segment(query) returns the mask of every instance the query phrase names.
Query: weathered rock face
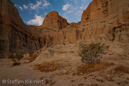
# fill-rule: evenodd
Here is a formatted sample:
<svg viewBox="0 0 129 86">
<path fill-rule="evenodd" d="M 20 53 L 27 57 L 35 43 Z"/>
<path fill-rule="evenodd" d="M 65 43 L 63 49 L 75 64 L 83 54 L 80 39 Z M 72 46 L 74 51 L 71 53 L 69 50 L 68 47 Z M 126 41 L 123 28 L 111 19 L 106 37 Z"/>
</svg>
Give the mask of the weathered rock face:
<svg viewBox="0 0 129 86">
<path fill-rule="evenodd" d="M 59 12 L 53 11 L 48 14 L 46 16 L 42 25 L 42 28 L 47 29 L 53 30 L 57 31 L 62 29 L 63 28 L 64 28 L 69 25 L 66 19 L 61 17 L 58 13 Z"/>
<path fill-rule="evenodd" d="M 69 25 L 69 26 L 64 29 L 63 30 L 65 41 L 74 42 L 78 41 L 79 40 L 88 40 L 92 38 L 93 37 L 98 36 L 103 34 L 107 37 L 109 41 L 118 41 L 124 43 L 128 43 L 129 41 L 129 26 L 128 28 L 129 20 L 129 4 L 128 0 L 93 0 L 89 5 L 87 9 L 83 11 L 81 22 L 77 23 L 73 23 Z"/>
<path fill-rule="evenodd" d="M 9 0 L 1 0 L 0 3 L 0 54 L 1 56 L 9 53 L 20 52 L 32 52 L 40 48 L 45 46 L 47 47 L 59 41 L 76 42 L 80 40 L 88 40 L 94 37 L 98 37 L 102 41 L 104 37 L 104 40 L 115 41 L 125 43 L 129 43 L 129 4 L 128 0 L 93 0 L 90 4 L 87 9 L 83 11 L 81 22 L 69 24 L 66 19 L 62 18 L 56 11 L 53 11 L 48 14 L 44 20 L 43 24 L 40 26 L 32 26 L 25 25 L 20 17 L 17 9 L 15 8 L 13 3 Z M 97 36 L 102 35 L 99 37 Z"/>
<path fill-rule="evenodd" d="M 6 55 L 10 53 L 21 52 L 32 52 L 45 46 L 49 46 L 58 41 L 63 39 L 63 35 L 62 32 L 59 31 L 63 28 L 64 28 L 69 25 L 69 24 L 66 19 L 65 19 L 60 16 L 59 16 L 58 12 L 54 11 L 50 12 L 46 17 L 44 21 L 43 25 L 37 27 L 35 26 L 30 25 L 30 26 L 24 24 L 24 23 L 20 17 L 18 11 L 14 6 L 14 2 L 13 4 L 10 0 L 3 0 L 1 1 L 0 2 L 0 55 L 2 56 Z"/>
<path fill-rule="evenodd" d="M 83 39 L 87 40 L 90 39 L 92 36 L 104 34 L 108 37 L 110 41 L 117 41 L 114 39 L 118 37 L 114 31 L 114 29 L 117 25 L 117 29 L 118 27 L 122 27 L 120 28 L 122 32 L 123 35 L 124 33 L 127 37 L 126 38 L 126 42 L 128 38 L 129 41 L 128 32 L 129 27 L 128 29 L 129 17 L 129 4 L 128 0 L 93 0 L 90 4 L 87 9 L 83 11 L 80 27 L 82 27 L 78 30 L 82 31 L 83 29 L 82 38 Z M 125 29 L 127 30 L 121 28 L 125 27 L 127 28 Z M 116 28 L 115 30 L 116 32 Z"/>
<path fill-rule="evenodd" d="M 116 15 L 120 14 L 118 12 L 122 10 L 129 4 L 128 0 L 93 0 L 90 4 L 86 10 L 85 9 L 82 15 L 81 22 L 86 22 L 96 20 L 100 20 L 110 16 L 116 13 L 118 14 Z"/>
<path fill-rule="evenodd" d="M 41 47 L 40 44 L 38 35 L 34 35 L 37 33 L 33 34 L 35 33 L 32 34 L 31 27 L 24 24 L 22 20 L 19 15 L 18 10 L 15 8 L 13 3 L 9 0 L 1 0 L 0 3 L 0 56 L 2 56 L 10 53 L 19 52 L 31 52 L 36 50 L 40 48 Z"/>
</svg>

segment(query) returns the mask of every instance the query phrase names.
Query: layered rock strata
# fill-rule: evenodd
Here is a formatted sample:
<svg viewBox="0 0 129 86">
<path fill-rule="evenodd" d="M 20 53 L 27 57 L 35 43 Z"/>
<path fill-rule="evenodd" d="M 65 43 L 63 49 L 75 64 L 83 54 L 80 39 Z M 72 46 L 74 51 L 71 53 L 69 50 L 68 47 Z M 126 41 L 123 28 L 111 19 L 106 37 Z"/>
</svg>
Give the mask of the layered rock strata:
<svg viewBox="0 0 129 86">
<path fill-rule="evenodd" d="M 33 28 L 30 26 L 25 25 L 19 15 L 18 10 L 14 7 L 14 3 L 13 3 L 9 0 L 1 0 L 0 3 L 0 56 L 2 56 L 10 53 L 21 52 L 32 52 L 40 48 L 41 48 L 40 43 L 39 37 L 36 33 L 36 30 L 34 30 L 34 32 L 31 29 Z M 33 29 L 35 29 L 34 26 Z M 31 33 L 33 32 L 33 34 Z"/>
<path fill-rule="evenodd" d="M 31 25 L 29 26 L 23 23 L 22 19 L 20 17 L 17 9 L 15 8 L 13 3 L 9 0 L 1 0 L 0 3 L 0 54 L 1 56 L 5 54 L 17 52 L 32 52 L 45 46 L 46 47 L 50 46 L 55 43 L 59 41 L 76 42 L 79 40 L 88 40 L 92 38 L 93 37 L 101 35 L 101 36 L 105 36 L 107 41 L 108 40 L 114 42 L 114 41 L 124 43 L 129 43 L 129 4 L 128 0 L 93 0 L 89 5 L 87 9 L 83 11 L 82 17 L 80 22 L 76 23 L 71 23 L 69 24 L 66 19 L 63 18 L 55 11 L 50 12 L 45 18 L 43 24 L 40 26 L 33 26 Z"/>
<path fill-rule="evenodd" d="M 42 25 L 41 25 L 43 29 L 48 29 L 56 31 L 61 30 L 63 28 L 64 28 L 69 25 L 69 24 L 66 19 L 61 17 L 58 13 L 59 12 L 53 11 L 48 14 L 46 16 Z"/>
</svg>

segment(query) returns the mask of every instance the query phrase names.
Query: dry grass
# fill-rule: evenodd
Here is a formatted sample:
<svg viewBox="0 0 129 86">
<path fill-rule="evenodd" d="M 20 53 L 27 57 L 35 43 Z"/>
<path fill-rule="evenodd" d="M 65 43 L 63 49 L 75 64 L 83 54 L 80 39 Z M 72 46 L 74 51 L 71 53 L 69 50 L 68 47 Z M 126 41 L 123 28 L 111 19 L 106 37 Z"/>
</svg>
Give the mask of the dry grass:
<svg viewBox="0 0 129 86">
<path fill-rule="evenodd" d="M 113 63 L 101 62 L 102 63 L 97 63 L 85 65 L 80 65 L 82 66 L 77 67 L 77 74 L 84 73 L 82 74 L 89 73 L 101 70 L 109 66 L 113 65 Z"/>
<path fill-rule="evenodd" d="M 26 60 L 33 61 L 39 56 L 41 52 L 35 52 L 26 58 L 24 59 Z"/>
<path fill-rule="evenodd" d="M 55 62 L 54 61 L 50 62 L 45 61 L 41 64 L 35 65 L 35 69 L 37 69 L 41 71 L 42 72 L 46 72 L 55 71 L 57 69 L 59 65 Z"/>
<path fill-rule="evenodd" d="M 26 58 L 25 59 L 25 60 L 29 60 L 33 61 L 40 55 L 38 54 L 34 54 L 36 55 L 32 55 Z"/>
<path fill-rule="evenodd" d="M 113 70 L 116 72 L 122 73 L 120 72 L 125 73 L 129 74 L 129 68 L 127 67 L 122 66 L 124 65 L 120 65 L 118 66 Z"/>
</svg>

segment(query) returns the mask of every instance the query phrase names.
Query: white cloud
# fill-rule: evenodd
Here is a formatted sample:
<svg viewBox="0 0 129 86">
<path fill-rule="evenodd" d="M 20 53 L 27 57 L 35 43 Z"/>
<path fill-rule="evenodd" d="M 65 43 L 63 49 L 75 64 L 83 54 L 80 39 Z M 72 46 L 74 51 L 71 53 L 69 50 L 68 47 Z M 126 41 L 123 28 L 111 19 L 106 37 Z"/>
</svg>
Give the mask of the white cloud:
<svg viewBox="0 0 129 86">
<path fill-rule="evenodd" d="M 83 5 L 82 7 L 81 5 L 80 10 L 85 10 L 86 9 Z"/>
<path fill-rule="evenodd" d="M 19 9 L 23 11 L 23 8 L 19 5 L 15 4 L 15 6 L 19 8 Z"/>
<path fill-rule="evenodd" d="M 72 6 L 70 4 L 67 4 L 63 5 L 63 6 L 62 10 L 66 11 Z"/>
<path fill-rule="evenodd" d="M 43 7 L 46 7 L 51 4 L 46 0 L 43 0 L 44 4 L 43 3 Z"/>
<path fill-rule="evenodd" d="M 39 9 L 39 6 L 43 3 L 40 1 L 36 1 L 36 4 L 34 5 L 31 3 L 29 4 L 31 9 L 36 10 L 38 7 Z"/>
<path fill-rule="evenodd" d="M 63 17 L 65 17 L 68 21 L 68 22 L 72 23 L 70 22 L 75 22 L 80 21 L 81 17 L 80 19 L 80 12 L 77 11 L 81 11 L 80 10 L 79 6 L 72 4 L 70 8 L 65 12 L 64 11 Z"/>
<path fill-rule="evenodd" d="M 51 3 L 44 3 L 43 6 L 45 7 L 49 5 Z"/>
<path fill-rule="evenodd" d="M 69 23 L 73 22 L 77 22 L 81 20 L 82 14 L 84 9 L 85 10 L 86 9 L 88 5 L 92 0 L 65 0 L 65 4 L 70 4 L 70 7 L 68 7 L 64 5 L 63 8 L 65 11 L 63 15 L 64 19 L 65 17 Z"/>
<path fill-rule="evenodd" d="M 23 4 L 23 8 L 26 9 L 28 8 L 28 6 L 24 5 Z"/>
<path fill-rule="evenodd" d="M 34 17 L 34 19 L 29 20 L 27 23 L 31 25 L 36 25 L 40 26 L 43 22 L 44 18 L 42 16 L 38 16 L 37 13 Z"/>
<path fill-rule="evenodd" d="M 20 6 L 19 8 L 23 11 L 23 8 Z"/>
<path fill-rule="evenodd" d="M 81 0 L 81 4 L 82 2 L 80 9 L 81 10 L 85 10 L 87 7 L 89 3 L 88 4 L 88 0 Z"/>
<path fill-rule="evenodd" d="M 37 4 L 30 3 L 27 5 L 23 5 L 23 6 L 26 10 L 28 7 L 32 10 L 38 10 L 40 8 L 44 8 L 50 5 L 50 3 L 46 0 L 37 0 L 36 3 Z"/>
</svg>

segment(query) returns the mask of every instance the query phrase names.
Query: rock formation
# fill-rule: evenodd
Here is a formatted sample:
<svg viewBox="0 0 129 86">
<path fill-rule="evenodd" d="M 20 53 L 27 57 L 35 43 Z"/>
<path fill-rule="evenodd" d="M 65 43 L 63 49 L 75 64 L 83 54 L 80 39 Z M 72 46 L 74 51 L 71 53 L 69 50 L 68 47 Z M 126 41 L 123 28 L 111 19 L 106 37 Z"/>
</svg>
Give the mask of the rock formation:
<svg viewBox="0 0 129 86">
<path fill-rule="evenodd" d="M 98 20 L 101 20 L 110 16 L 118 17 L 116 16 L 120 14 L 118 13 L 123 10 L 127 7 L 129 3 L 128 0 L 93 0 L 87 8 L 86 11 L 85 9 L 82 15 L 81 22 L 86 22 Z M 114 15 L 115 14 L 117 15 Z"/>
<path fill-rule="evenodd" d="M 86 10 L 85 9 L 82 15 L 81 22 L 82 26 L 84 26 L 84 34 L 88 34 L 86 35 L 84 35 L 83 38 L 86 37 L 86 39 L 88 39 L 94 35 L 96 35 L 105 34 L 109 39 L 109 40 L 113 41 L 119 38 L 119 40 L 122 39 L 124 40 L 120 42 L 124 42 L 128 43 L 129 41 L 129 36 L 128 38 L 129 32 L 128 34 L 129 27 L 128 29 L 129 23 L 129 4 L 128 0 L 93 0 L 90 4 Z M 118 28 L 119 26 L 120 32 L 118 29 L 118 33 L 117 33 L 116 28 Z M 118 34 L 119 32 L 119 36 L 115 34 L 117 34 Z M 124 36 L 124 37 L 122 36 L 123 34 Z"/>
<path fill-rule="evenodd" d="M 63 28 L 64 28 L 69 25 L 66 19 L 62 18 L 58 13 L 59 12 L 53 11 L 48 14 L 46 16 L 42 25 L 42 28 L 47 29 L 53 30 L 57 31 L 62 29 Z"/>
<path fill-rule="evenodd" d="M 81 22 L 76 23 L 72 23 L 62 30 L 64 38 L 63 40 L 65 41 L 72 42 L 77 42 L 79 40 L 88 40 L 92 38 L 93 37 L 98 36 L 103 34 L 107 37 L 109 41 L 118 41 L 124 43 L 128 43 L 129 41 L 129 36 L 128 38 L 129 32 L 129 27 L 128 29 L 129 23 L 129 4 L 128 0 L 122 0 L 124 1 L 118 0 L 93 0 L 89 5 L 87 9 L 85 10 L 84 11 L 82 15 Z M 117 28 L 120 27 L 122 28 Z M 118 33 L 119 31 L 119 35 Z"/>
<path fill-rule="evenodd" d="M 9 0 L 1 0 L 0 3 L 0 55 L 3 56 L 1 55 L 17 52 L 32 52 L 45 46 L 47 47 L 59 41 L 76 42 L 79 40 L 88 40 L 94 37 L 96 37 L 100 35 L 105 37 L 100 37 L 101 39 L 106 37 L 106 40 L 113 41 L 111 42 L 115 41 L 125 43 L 129 43 L 129 4 L 128 0 L 93 0 L 89 5 L 87 9 L 83 12 L 82 16 L 81 21 L 77 23 L 73 23 L 69 24 L 66 19 L 62 18 L 56 11 L 53 11 L 46 15 L 46 17 L 44 20 L 43 24 L 40 26 L 25 25 L 20 17 L 17 9 L 15 8 L 13 3 Z"/>
<path fill-rule="evenodd" d="M 32 52 L 40 48 L 41 48 L 40 45 L 39 38 L 37 34 L 36 35 L 36 30 L 32 31 L 30 26 L 25 25 L 19 15 L 18 10 L 14 7 L 14 3 L 13 3 L 9 0 L 1 0 L 0 3 L 0 56 L 2 56 L 10 53 L 21 52 Z M 34 27 L 33 29 L 35 29 Z"/>
</svg>

